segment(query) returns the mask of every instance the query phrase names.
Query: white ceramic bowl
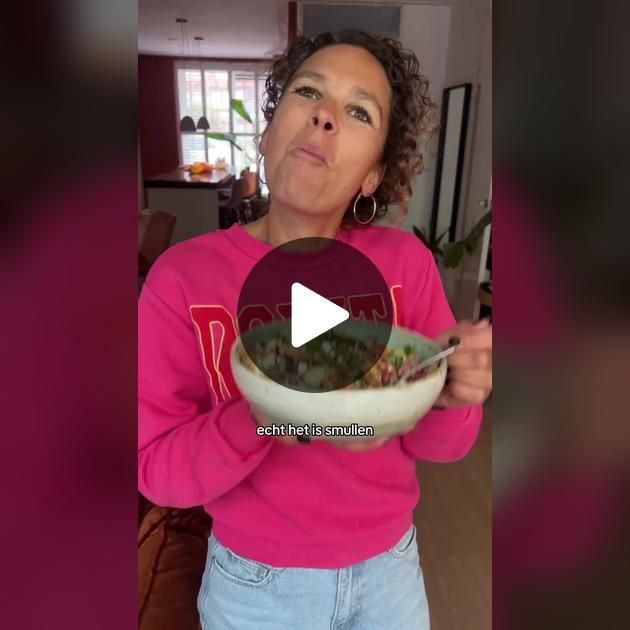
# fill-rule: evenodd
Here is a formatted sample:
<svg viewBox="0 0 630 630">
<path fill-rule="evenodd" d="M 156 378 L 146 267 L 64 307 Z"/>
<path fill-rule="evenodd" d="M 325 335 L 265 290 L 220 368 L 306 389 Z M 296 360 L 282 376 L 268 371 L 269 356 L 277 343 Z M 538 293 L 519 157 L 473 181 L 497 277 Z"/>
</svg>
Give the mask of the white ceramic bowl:
<svg viewBox="0 0 630 630">
<path fill-rule="evenodd" d="M 238 356 L 240 340 L 236 340 L 231 352 L 231 366 L 235 380 L 242 394 L 254 408 L 280 424 L 305 425 L 315 424 L 323 428 L 324 434 L 318 439 L 366 439 L 366 436 L 346 435 L 325 435 L 332 432 L 325 427 L 351 427 L 355 423 L 361 426 L 374 427 L 374 437 L 383 437 L 403 433 L 412 429 L 415 425 L 431 408 L 443 388 L 447 369 L 446 360 L 442 360 L 435 371 L 416 381 L 407 384 L 388 386 L 379 388 L 345 389 L 319 393 L 297 391 L 276 383 L 257 370 L 253 371 L 242 363 Z M 399 348 L 409 344 L 425 356 L 438 352 L 440 348 L 432 341 L 407 329 L 393 328 L 388 347 Z"/>
</svg>

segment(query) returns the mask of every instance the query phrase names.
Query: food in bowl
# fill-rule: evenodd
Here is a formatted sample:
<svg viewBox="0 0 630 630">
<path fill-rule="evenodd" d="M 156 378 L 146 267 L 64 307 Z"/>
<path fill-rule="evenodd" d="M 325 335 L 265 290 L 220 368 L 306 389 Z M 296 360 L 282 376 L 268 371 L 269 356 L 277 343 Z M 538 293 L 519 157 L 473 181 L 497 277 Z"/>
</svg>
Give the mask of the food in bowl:
<svg viewBox="0 0 630 630">
<path fill-rule="evenodd" d="M 364 376 L 348 387 L 331 390 L 317 391 L 307 387 L 288 387 L 270 378 L 255 366 L 244 347 L 242 338 L 237 339 L 232 347 L 231 358 L 232 373 L 240 392 L 253 408 L 279 424 L 310 427 L 316 425 L 324 429 L 324 436 L 316 438 L 332 441 L 340 438 L 331 430 L 351 427 L 355 424 L 372 428 L 372 437 L 386 437 L 410 431 L 432 407 L 444 386 L 447 368 L 446 359 L 434 364 L 410 381 L 405 380 L 403 371 L 410 364 L 439 352 L 441 348 L 433 341 L 405 328 L 393 327 L 386 350 L 380 354 Z M 249 333 L 248 351 L 257 346 L 270 363 L 290 358 L 296 373 L 301 359 L 289 356 L 295 349 L 288 343 L 289 335 L 284 324 L 277 323 L 260 327 Z M 368 322 L 355 322 L 352 329 L 360 342 L 365 343 L 375 336 L 375 324 Z M 327 376 L 315 375 L 312 382 L 323 383 Z M 265 345 L 278 337 L 285 339 L 281 344 Z M 309 369 L 307 364 L 306 369 L 300 368 L 302 380 Z M 324 334 L 320 351 L 325 352 L 324 341 L 329 340 Z M 351 435 L 352 440 L 362 437 Z"/>
<path fill-rule="evenodd" d="M 371 356 L 373 365 L 363 376 L 347 387 L 356 389 L 394 386 L 402 383 L 414 368 L 426 357 L 409 343 L 401 347 L 386 348 L 379 358 L 376 354 L 379 347 L 377 338 L 371 337 L 363 339 L 354 338 L 330 331 L 306 345 L 298 348 L 292 346 L 286 333 L 279 332 L 270 338 L 258 342 L 250 350 L 254 356 L 250 356 L 241 345 L 237 356 L 250 371 L 258 372 L 257 364 L 263 366 L 268 376 L 274 380 L 283 382 L 290 387 L 331 389 L 331 384 L 348 381 L 347 375 L 361 372 L 359 361 Z M 436 364 L 414 374 L 408 381 L 418 380 L 437 368 Z"/>
</svg>

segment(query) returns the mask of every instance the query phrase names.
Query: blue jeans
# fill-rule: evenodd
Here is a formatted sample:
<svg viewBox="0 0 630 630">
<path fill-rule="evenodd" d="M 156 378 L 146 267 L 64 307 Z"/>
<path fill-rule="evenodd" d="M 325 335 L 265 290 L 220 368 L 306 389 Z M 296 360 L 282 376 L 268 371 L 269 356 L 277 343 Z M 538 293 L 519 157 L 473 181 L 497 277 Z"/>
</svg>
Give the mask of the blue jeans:
<svg viewBox="0 0 630 630">
<path fill-rule="evenodd" d="M 415 526 L 411 527 L 395 547 L 371 559 L 347 568 L 338 570 L 290 568 L 277 568 L 240 557 L 222 545 L 211 535 L 209 542 L 207 562 L 198 599 L 202 630 L 429 630 L 429 612 L 419 560 Z"/>
</svg>

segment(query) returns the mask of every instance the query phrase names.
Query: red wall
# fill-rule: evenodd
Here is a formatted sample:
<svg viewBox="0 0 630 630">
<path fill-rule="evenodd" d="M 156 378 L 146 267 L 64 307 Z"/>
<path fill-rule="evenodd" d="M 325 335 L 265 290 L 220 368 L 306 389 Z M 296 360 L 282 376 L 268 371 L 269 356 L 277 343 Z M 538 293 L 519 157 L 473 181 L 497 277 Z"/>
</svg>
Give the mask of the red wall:
<svg viewBox="0 0 630 630">
<path fill-rule="evenodd" d="M 138 55 L 138 116 L 140 149 L 143 179 L 177 168 L 179 162 L 177 137 L 176 98 L 174 79 L 174 59 L 169 57 Z"/>
</svg>

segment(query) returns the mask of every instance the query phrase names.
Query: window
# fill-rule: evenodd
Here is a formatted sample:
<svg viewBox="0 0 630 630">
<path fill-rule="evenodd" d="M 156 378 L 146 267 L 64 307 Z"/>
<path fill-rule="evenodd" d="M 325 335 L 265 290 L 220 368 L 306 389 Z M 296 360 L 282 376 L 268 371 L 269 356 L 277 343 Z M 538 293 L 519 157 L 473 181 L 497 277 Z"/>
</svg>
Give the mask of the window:
<svg viewBox="0 0 630 630">
<path fill-rule="evenodd" d="M 233 134 L 241 150 L 226 141 L 206 138 L 204 131 L 188 132 L 180 132 L 181 162 L 187 164 L 198 161 L 216 162 L 218 158 L 223 158 L 234 167 L 237 174 L 247 167 L 252 171 L 256 171 L 259 155 L 254 137 L 265 129 L 265 121 L 261 111 L 265 95 L 264 89 L 266 74 L 262 69 L 238 69 L 234 67 L 223 69 L 204 65 L 200 68 L 189 67 L 185 65 L 177 65 L 178 121 L 185 115 L 190 115 L 196 123 L 201 116 L 205 115 L 210 125 L 210 132 Z M 241 100 L 253 123 L 248 122 L 230 108 L 231 99 Z"/>
</svg>

